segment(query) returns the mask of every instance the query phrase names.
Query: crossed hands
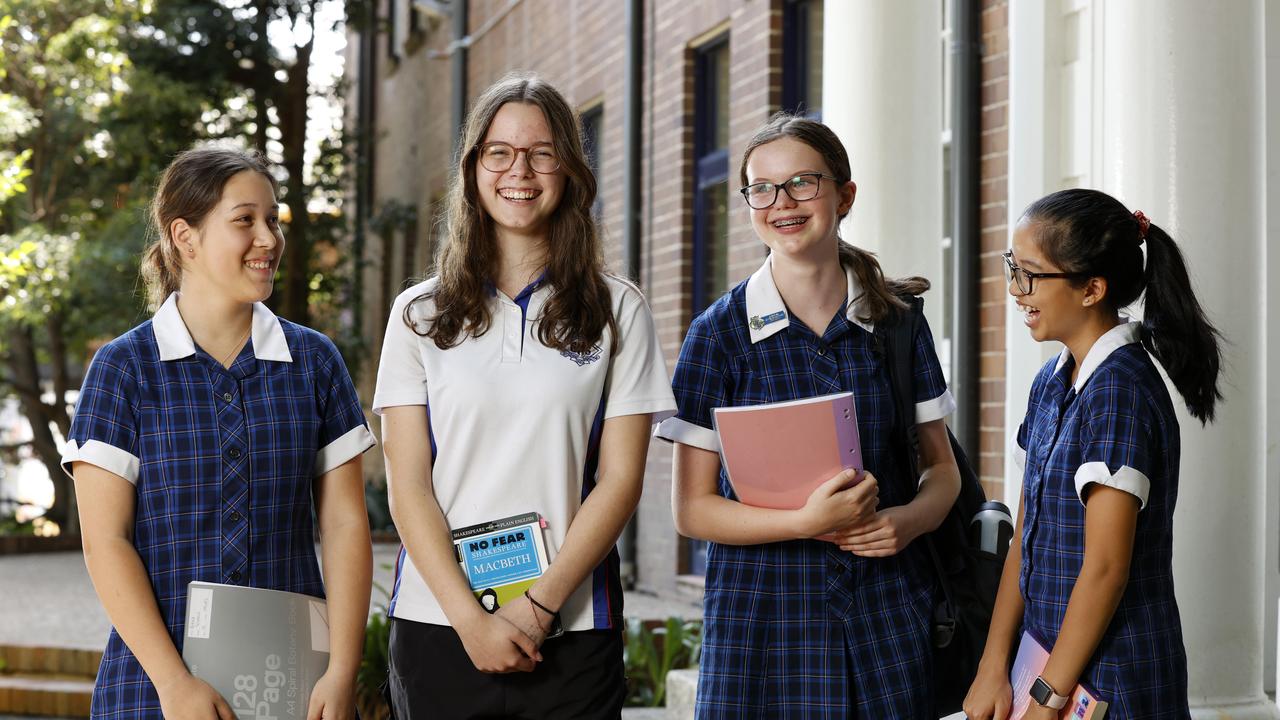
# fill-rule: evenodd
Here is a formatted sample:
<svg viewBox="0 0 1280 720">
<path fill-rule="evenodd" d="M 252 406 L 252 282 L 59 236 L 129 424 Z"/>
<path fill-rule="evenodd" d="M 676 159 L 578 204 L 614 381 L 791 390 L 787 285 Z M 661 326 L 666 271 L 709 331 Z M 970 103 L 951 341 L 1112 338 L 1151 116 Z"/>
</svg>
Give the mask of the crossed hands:
<svg viewBox="0 0 1280 720">
<path fill-rule="evenodd" d="M 543 658 L 539 649 L 546 638 L 546 629 L 542 627 L 537 616 L 531 610 L 533 606 L 514 600 L 502 606 L 494 614 L 480 613 L 467 623 L 456 628 L 465 650 L 475 667 L 482 672 L 491 673 L 532 672 Z"/>
<path fill-rule="evenodd" d="M 914 525 L 912 515 L 902 506 L 890 507 L 878 511 L 878 482 L 872 473 L 865 471 L 844 470 L 815 489 L 800 512 L 809 537 L 833 542 L 843 550 L 864 557 L 888 557 L 898 553 L 921 533 Z"/>
</svg>

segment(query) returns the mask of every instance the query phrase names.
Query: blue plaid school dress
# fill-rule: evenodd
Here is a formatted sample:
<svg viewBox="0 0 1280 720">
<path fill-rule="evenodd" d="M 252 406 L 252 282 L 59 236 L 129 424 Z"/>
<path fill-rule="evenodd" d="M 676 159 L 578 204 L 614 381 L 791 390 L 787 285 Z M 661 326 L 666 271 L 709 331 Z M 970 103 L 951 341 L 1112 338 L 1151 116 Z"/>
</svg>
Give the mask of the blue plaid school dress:
<svg viewBox="0 0 1280 720">
<path fill-rule="evenodd" d="M 313 544 L 312 480 L 367 450 L 374 442 L 343 361 L 329 338 L 274 316 L 261 304 L 255 305 L 251 339 L 229 370 L 194 344 L 179 315 L 174 294 L 152 318 L 104 346 L 93 359 L 82 387 L 62 461 L 69 474 L 74 461 L 88 462 L 125 477 L 137 487 L 133 542 L 148 574 L 163 619 L 179 652 L 183 646 L 187 584 L 197 580 L 284 590 L 323 597 L 324 590 Z M 113 628 L 98 672 L 90 717 L 108 719 L 160 719 L 162 715 L 156 691 L 132 652 Z"/>
<path fill-rule="evenodd" d="M 778 718 L 932 718 L 930 624 L 934 590 L 919 544 L 886 559 L 863 559 L 820 540 L 798 540 L 746 546 L 709 544 L 704 599 L 705 627 L 696 706 L 698 719 L 759 717 Z M 858 321 L 860 293 L 852 272 L 847 273 L 852 304 L 841 308 L 820 338 L 802 323 L 789 321 L 766 262 L 761 270 L 719 300 L 693 322 L 683 344 L 673 381 L 679 412 L 658 430 L 662 438 L 715 450 L 712 408 L 784 401 L 845 391 L 853 391 L 865 466 L 879 479 L 880 507 L 906 504 L 916 488 L 888 447 L 894 409 L 887 372 L 870 327 Z M 953 409 L 926 325 L 915 345 L 917 422 L 940 418 Z M 735 497 L 722 468 L 718 487 L 724 497 Z"/>
<path fill-rule="evenodd" d="M 1168 391 L 1146 351 L 1137 342 L 1137 323 L 1124 323 L 1100 338 L 1084 359 L 1074 384 L 1070 380 L 1074 362 L 1068 351 L 1041 369 L 1032 387 L 1026 418 L 1017 435 L 1018 447 L 1025 452 L 1023 558 L 1019 586 L 1025 602 L 1024 627 L 1053 647 L 1084 558 L 1085 507 L 1079 494 L 1094 481 L 1132 493 L 1141 500 L 1128 584 L 1097 651 L 1079 679 L 1111 703 L 1107 720 L 1171 719 L 1189 718 L 1186 658 L 1172 575 L 1172 533 L 1180 448 L 1179 427 Z"/>
</svg>

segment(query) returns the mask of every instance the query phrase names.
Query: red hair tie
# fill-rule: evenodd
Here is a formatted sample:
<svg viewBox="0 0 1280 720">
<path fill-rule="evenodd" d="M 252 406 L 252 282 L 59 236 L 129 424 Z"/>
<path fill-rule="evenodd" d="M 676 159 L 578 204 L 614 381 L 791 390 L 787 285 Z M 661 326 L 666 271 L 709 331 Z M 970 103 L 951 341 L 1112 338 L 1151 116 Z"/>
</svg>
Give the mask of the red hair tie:
<svg viewBox="0 0 1280 720">
<path fill-rule="evenodd" d="M 1140 210 L 1134 212 L 1134 216 L 1139 224 L 1139 235 L 1141 239 L 1145 240 L 1147 236 L 1150 225 L 1150 221 L 1144 213 Z"/>
</svg>

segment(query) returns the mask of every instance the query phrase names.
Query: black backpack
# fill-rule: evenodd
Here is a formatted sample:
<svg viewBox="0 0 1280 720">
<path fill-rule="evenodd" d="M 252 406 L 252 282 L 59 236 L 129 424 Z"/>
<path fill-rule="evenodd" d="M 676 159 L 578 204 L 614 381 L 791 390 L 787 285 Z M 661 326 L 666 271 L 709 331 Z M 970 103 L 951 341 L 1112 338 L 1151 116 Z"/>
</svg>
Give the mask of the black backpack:
<svg viewBox="0 0 1280 720">
<path fill-rule="evenodd" d="M 926 545 L 939 590 L 932 618 L 935 704 L 940 715 L 958 712 L 975 675 L 984 648 L 1007 548 L 996 554 L 979 550 L 970 540 L 969 523 L 986 500 L 985 493 L 964 451 L 948 428 L 948 434 L 959 471 L 961 486 L 957 500 L 939 527 L 918 539 Z M 922 317 L 923 299 L 910 295 L 901 297 L 911 308 L 876 326 L 885 356 L 897 417 L 891 433 L 891 446 L 901 459 L 904 455 L 913 480 L 919 477 L 915 415 L 913 362 L 915 338 Z"/>
</svg>

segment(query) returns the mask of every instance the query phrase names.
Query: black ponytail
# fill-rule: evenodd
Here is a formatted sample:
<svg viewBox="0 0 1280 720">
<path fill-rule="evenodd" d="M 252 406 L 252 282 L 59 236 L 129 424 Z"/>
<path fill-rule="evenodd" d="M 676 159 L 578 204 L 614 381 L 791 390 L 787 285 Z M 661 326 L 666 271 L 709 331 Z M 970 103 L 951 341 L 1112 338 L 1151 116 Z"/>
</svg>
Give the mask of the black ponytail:
<svg viewBox="0 0 1280 720">
<path fill-rule="evenodd" d="M 1096 190 L 1072 189 L 1053 193 L 1033 203 L 1024 214 L 1024 219 L 1040 227 L 1037 235 L 1041 250 L 1052 263 L 1066 272 L 1107 279 L 1106 301 L 1116 312 L 1138 300 L 1145 291 L 1144 318 L 1139 338 L 1144 348 L 1163 366 L 1193 416 L 1204 424 L 1214 419 L 1216 403 L 1223 398 L 1218 386 L 1221 362 L 1221 334 L 1209 321 L 1194 293 L 1182 254 L 1171 237 L 1159 227 L 1130 212 L 1115 198 Z M 1144 242 L 1147 256 L 1144 270 L 1142 252 Z"/>
<path fill-rule="evenodd" d="M 1173 239 L 1156 225 L 1150 224 L 1146 239 L 1147 252 L 1145 309 L 1141 340 L 1144 347 L 1159 361 L 1186 402 L 1190 413 L 1203 423 L 1214 420 L 1215 404 L 1223 398 L 1218 386 L 1221 361 L 1221 334 L 1208 320 L 1204 311 L 1194 294 L 1183 256 Z"/>
</svg>

